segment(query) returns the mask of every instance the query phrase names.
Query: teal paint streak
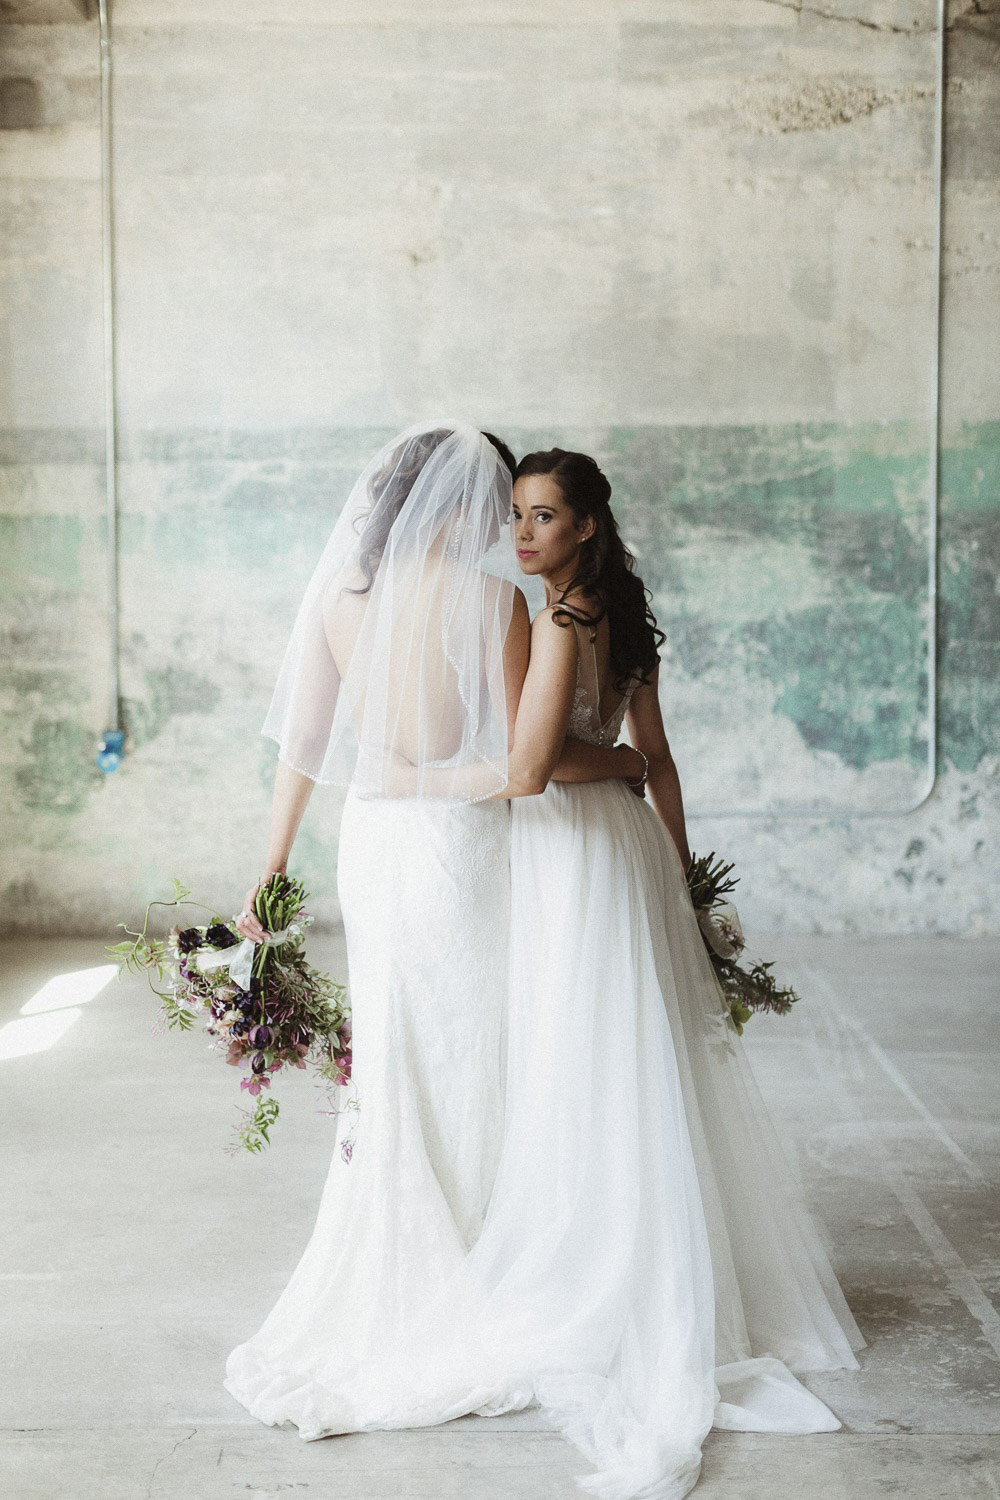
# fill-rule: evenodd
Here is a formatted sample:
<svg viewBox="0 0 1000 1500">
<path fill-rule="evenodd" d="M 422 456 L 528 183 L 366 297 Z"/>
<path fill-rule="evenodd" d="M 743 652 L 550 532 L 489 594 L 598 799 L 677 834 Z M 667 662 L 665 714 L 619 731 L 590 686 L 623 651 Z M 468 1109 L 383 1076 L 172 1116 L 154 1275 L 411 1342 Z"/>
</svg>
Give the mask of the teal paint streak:
<svg viewBox="0 0 1000 1500">
<path fill-rule="evenodd" d="M 952 435 L 942 452 L 942 511 L 946 520 L 957 514 L 996 514 L 1000 508 L 1000 421 L 965 424 Z"/>
<path fill-rule="evenodd" d="M 94 763 L 96 745 L 93 733 L 73 720 L 41 717 L 34 721 L 29 738 L 23 747 L 26 758 L 15 770 L 15 784 L 20 801 L 25 807 L 66 816 L 81 811 L 90 793 L 101 780 L 101 774 Z"/>
<path fill-rule="evenodd" d="M 0 668 L 0 687 L 5 688 L 16 700 L 31 696 L 41 703 L 55 699 L 63 703 L 80 701 L 82 696 L 78 682 L 71 673 L 64 670 L 12 666 L 8 668 Z"/>
<path fill-rule="evenodd" d="M 720 721 L 730 692 L 748 680 L 761 683 L 760 701 L 792 721 L 808 746 L 833 753 L 856 770 L 881 761 L 903 759 L 919 769 L 926 757 L 927 707 L 926 650 L 928 561 L 926 519 L 926 453 L 912 450 L 916 434 L 906 428 L 842 430 L 807 424 L 780 428 L 706 428 L 616 433 L 605 459 L 625 537 L 634 545 L 675 665 L 692 680 L 708 679 L 719 695 Z M 750 731 L 768 734 L 764 708 Z"/>
<path fill-rule="evenodd" d="M 0 515 L 0 554 L 6 582 L 19 591 L 31 592 L 42 582 L 65 589 L 78 588 L 81 582 L 80 556 L 85 537 L 84 521 L 78 516 L 25 515 Z"/>
<path fill-rule="evenodd" d="M 942 457 L 942 545 L 940 598 L 941 754 L 962 771 L 973 770 L 984 753 L 1000 753 L 1000 421 L 964 428 Z"/>
<path fill-rule="evenodd" d="M 912 667 L 923 659 L 924 649 L 919 621 L 902 600 L 886 599 L 867 609 L 852 629 L 837 634 L 835 671 L 831 671 L 830 619 L 824 608 L 797 612 L 785 620 L 764 622 L 757 635 L 771 659 L 783 662 L 782 686 L 773 706 L 796 724 L 807 744 L 820 750 L 834 749 L 845 763 L 859 769 L 880 761 L 926 755 L 926 741 L 912 728 L 925 722 L 927 710 L 926 676 Z"/>
<path fill-rule="evenodd" d="M 146 674 L 147 696 L 143 699 L 125 698 L 122 704 L 123 721 L 129 737 L 129 749 L 137 749 L 158 735 L 173 715 L 190 713 L 209 714 L 218 706 L 222 690 L 211 679 L 182 667 L 172 664 L 165 667 L 148 670 Z"/>
</svg>

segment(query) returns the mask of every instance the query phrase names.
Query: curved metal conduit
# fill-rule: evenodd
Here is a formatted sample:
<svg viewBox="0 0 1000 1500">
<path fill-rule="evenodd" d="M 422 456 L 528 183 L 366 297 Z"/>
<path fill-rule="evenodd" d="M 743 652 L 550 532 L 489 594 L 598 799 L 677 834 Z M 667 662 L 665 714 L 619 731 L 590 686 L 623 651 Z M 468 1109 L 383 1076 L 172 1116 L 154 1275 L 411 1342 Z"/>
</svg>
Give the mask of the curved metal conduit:
<svg viewBox="0 0 1000 1500">
<path fill-rule="evenodd" d="M 941 453 L 941 387 L 943 218 L 946 13 L 946 0 L 935 0 L 936 22 L 934 139 L 933 150 L 934 213 L 933 266 L 934 298 L 931 376 L 930 441 L 928 463 L 928 627 L 927 652 L 928 718 L 926 781 L 916 800 L 902 808 L 853 810 L 828 803 L 771 809 L 692 809 L 690 818 L 797 819 L 893 818 L 913 813 L 932 796 L 938 777 L 938 602 Z M 103 269 L 105 461 L 109 610 L 111 642 L 110 732 L 120 734 L 120 675 L 115 323 L 114 292 L 114 221 L 111 97 L 112 60 L 108 0 L 99 0 L 102 236 Z"/>
<path fill-rule="evenodd" d="M 927 471 L 928 498 L 927 651 L 927 748 L 925 781 L 916 799 L 904 807 L 881 809 L 853 809 L 829 803 L 747 810 L 719 808 L 695 808 L 687 815 L 691 818 L 715 818 L 830 821 L 907 816 L 917 810 L 931 797 L 938 779 L 939 699 L 937 640 L 939 624 L 938 594 L 941 468 L 941 372 L 943 293 L 942 271 L 944 216 L 944 133 L 946 77 L 946 0 L 935 0 L 935 99 L 933 163 L 934 224 L 932 258 L 934 291 L 929 419 L 930 435 Z"/>
</svg>

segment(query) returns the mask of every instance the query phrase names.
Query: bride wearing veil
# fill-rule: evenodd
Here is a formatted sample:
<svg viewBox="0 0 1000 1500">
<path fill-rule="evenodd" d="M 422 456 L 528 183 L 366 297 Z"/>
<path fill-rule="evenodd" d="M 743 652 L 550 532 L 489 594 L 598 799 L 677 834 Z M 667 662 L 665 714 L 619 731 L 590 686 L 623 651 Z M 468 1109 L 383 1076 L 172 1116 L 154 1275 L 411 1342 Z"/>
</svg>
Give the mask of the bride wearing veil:
<svg viewBox="0 0 1000 1500">
<path fill-rule="evenodd" d="M 353 1074 L 360 1106 L 351 1149 L 335 1150 L 311 1238 L 287 1286 L 257 1334 L 231 1353 L 226 1388 L 264 1422 L 293 1419 L 305 1435 L 328 1429 L 330 1389 L 349 1393 L 337 1422 L 370 1426 L 372 1411 L 350 1404 L 356 1369 L 375 1359 L 435 1286 L 447 1283 L 481 1229 L 497 1166 L 503 1130 L 503 1068 L 510 906 L 509 833 L 510 741 L 528 661 L 529 625 L 526 601 L 511 579 L 516 569 L 509 533 L 513 457 L 500 441 L 465 425 L 443 424 L 409 428 L 376 453 L 355 483 L 302 600 L 263 728 L 279 745 L 272 836 L 265 875 L 284 867 L 314 783 L 347 785 L 338 852 L 338 892 L 344 919 L 353 1020 Z M 567 745 L 557 774 L 575 778 L 622 776 L 630 753 Z M 262 940 L 250 892 L 237 924 L 243 935 Z"/>
</svg>

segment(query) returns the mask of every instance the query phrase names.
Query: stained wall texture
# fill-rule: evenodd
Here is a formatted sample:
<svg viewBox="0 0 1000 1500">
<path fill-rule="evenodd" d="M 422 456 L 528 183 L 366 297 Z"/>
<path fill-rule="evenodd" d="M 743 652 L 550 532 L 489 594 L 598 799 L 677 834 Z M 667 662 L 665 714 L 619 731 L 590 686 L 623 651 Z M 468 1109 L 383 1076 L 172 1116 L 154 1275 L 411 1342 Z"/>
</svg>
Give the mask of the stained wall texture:
<svg viewBox="0 0 1000 1500">
<path fill-rule="evenodd" d="M 0 105 L 4 342 L 0 486 L 3 555 L 2 928 L 9 932 L 103 932 L 180 878 L 231 911 L 264 857 L 274 749 L 258 732 L 300 593 L 358 467 L 382 438 L 419 417 L 453 416 L 499 430 L 519 450 L 556 443 L 591 450 L 610 472 L 620 515 L 666 632 L 663 703 L 699 852 L 714 847 L 738 864 L 740 913 L 755 930 L 998 932 L 998 571 L 1000 530 L 1000 3 L 953 0 L 948 15 L 941 510 L 932 509 L 934 0 L 780 0 L 290 1 L 277 11 L 260 0 L 116 0 L 113 35 L 122 680 L 129 756 L 108 778 L 93 763 L 108 711 L 109 651 L 103 445 L 97 24 L 68 0 L 6 5 Z M 293 861 L 316 892 L 316 914 L 333 921 L 338 792 L 317 790 Z M 931 659 L 934 524 L 940 537 L 937 661 Z"/>
</svg>

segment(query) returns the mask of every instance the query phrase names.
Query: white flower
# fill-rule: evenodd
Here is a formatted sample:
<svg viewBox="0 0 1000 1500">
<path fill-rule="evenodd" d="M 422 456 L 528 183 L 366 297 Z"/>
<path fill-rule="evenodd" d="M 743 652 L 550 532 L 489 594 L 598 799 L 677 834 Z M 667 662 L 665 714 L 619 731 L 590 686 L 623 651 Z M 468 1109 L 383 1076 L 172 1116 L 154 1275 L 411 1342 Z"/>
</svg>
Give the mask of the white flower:
<svg viewBox="0 0 1000 1500">
<path fill-rule="evenodd" d="M 698 924 L 707 943 L 721 959 L 729 961 L 736 959 L 745 947 L 745 940 L 737 911 L 730 902 L 724 902 L 712 908 L 701 908 L 697 914 Z"/>
</svg>

